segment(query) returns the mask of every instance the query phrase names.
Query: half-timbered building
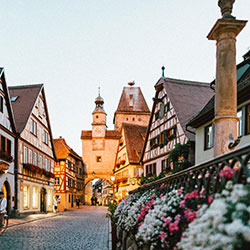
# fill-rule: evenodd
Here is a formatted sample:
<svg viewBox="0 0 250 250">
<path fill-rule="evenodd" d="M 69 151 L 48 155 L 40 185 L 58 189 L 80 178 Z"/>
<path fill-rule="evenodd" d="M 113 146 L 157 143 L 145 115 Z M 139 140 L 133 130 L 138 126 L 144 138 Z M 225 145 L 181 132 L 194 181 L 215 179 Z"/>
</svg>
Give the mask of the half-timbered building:
<svg viewBox="0 0 250 250">
<path fill-rule="evenodd" d="M 145 143 L 143 149 L 142 160 L 144 167 L 144 176 L 158 175 L 162 172 L 168 173 L 171 169 L 171 165 L 167 155 L 174 149 L 176 144 L 184 144 L 189 143 L 189 161 L 194 165 L 194 151 L 195 147 L 194 144 L 195 140 L 194 129 L 189 129 L 185 127 L 190 118 L 194 116 L 206 103 L 212 95 L 212 91 L 207 83 L 181 80 L 169 78 L 161 77 L 155 86 L 155 96 L 152 101 L 154 101 Z"/>
<path fill-rule="evenodd" d="M 54 140 L 55 149 L 58 161 L 55 164 L 54 175 L 55 173 L 55 193 L 57 198 L 58 204 L 58 210 L 63 211 L 70 208 L 76 207 L 76 198 L 84 205 L 84 182 L 86 174 L 85 166 L 83 161 L 81 157 L 66 143 L 65 139 L 60 137 L 60 138 Z"/>
<path fill-rule="evenodd" d="M 7 213 L 10 214 L 16 209 L 15 202 L 15 196 L 16 198 L 15 192 L 16 188 L 14 171 L 15 151 L 15 145 L 16 131 L 11 104 L 10 103 L 9 93 L 7 87 L 3 68 L 0 68 L 0 138 L 1 142 L 0 147 L 0 191 L 4 191 L 4 196 L 7 200 Z"/>
<path fill-rule="evenodd" d="M 116 156 L 116 163 L 114 167 L 114 171 L 115 179 L 114 184 L 115 198 L 117 202 L 127 196 L 130 191 L 139 187 L 138 183 L 139 179 L 143 172 L 142 166 L 140 164 L 140 160 L 142 153 L 142 151 L 145 140 L 147 128 L 146 126 L 142 126 L 126 123 L 122 124 L 121 134 Z"/>
<path fill-rule="evenodd" d="M 56 158 L 54 148 L 51 128 L 45 94 L 44 85 L 42 84 L 34 84 L 36 85 L 13 86 L 9 88 L 11 100 L 17 131 L 18 144 L 17 145 L 17 176 L 18 192 L 17 190 L 18 209 L 19 213 L 35 213 L 52 211 L 53 207 L 54 185 L 54 162 Z"/>
</svg>

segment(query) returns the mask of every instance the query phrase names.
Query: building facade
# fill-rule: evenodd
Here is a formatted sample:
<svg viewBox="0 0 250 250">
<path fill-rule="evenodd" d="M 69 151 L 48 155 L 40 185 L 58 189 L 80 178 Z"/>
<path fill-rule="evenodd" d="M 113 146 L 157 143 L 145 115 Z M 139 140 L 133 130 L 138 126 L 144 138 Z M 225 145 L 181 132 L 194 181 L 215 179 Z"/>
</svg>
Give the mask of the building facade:
<svg viewBox="0 0 250 250">
<path fill-rule="evenodd" d="M 142 161 L 144 168 L 144 176 L 158 175 L 162 172 L 167 173 L 171 172 L 172 166 L 168 157 L 171 151 L 175 148 L 176 144 L 189 144 L 189 154 L 188 159 L 191 164 L 194 164 L 195 138 L 194 132 L 195 130 L 191 128 L 187 129 L 186 125 L 190 118 L 194 116 L 206 103 L 212 95 L 212 91 L 207 83 L 188 81 L 162 77 L 155 86 L 156 91 L 150 120 L 142 155 Z"/>
<path fill-rule="evenodd" d="M 239 142 L 236 146 L 239 148 L 244 146 L 250 143 L 250 51 L 243 56 L 244 61 L 237 65 L 237 106 L 238 128 L 237 134 L 239 138 Z M 213 123 L 214 115 L 214 104 L 215 100 L 213 96 L 207 103 L 201 111 L 190 121 L 188 125 L 196 129 L 196 154 L 195 163 L 198 164 L 205 161 L 212 159 L 214 156 L 214 127 Z M 224 147 L 228 147 L 226 141 Z M 212 86 L 216 83 L 212 82 L 211 84 Z M 232 138 L 232 143 L 235 139 L 237 138 Z"/>
<path fill-rule="evenodd" d="M 10 96 L 18 135 L 17 144 L 17 160 L 16 164 L 17 174 L 17 183 L 18 187 L 17 194 L 17 206 L 19 213 L 31 213 L 50 212 L 53 208 L 54 184 L 54 162 L 56 158 L 54 148 L 51 128 L 50 123 L 44 88 L 43 84 L 38 84 L 36 85 L 30 85 L 9 87 Z"/>
<path fill-rule="evenodd" d="M 119 144 L 116 156 L 116 163 L 114 167 L 114 176 L 115 174 L 114 189 L 115 195 L 114 197 L 116 201 L 120 201 L 122 199 L 127 196 L 130 191 L 139 187 L 138 183 L 141 176 L 143 172 L 142 166 L 140 164 L 140 160 L 142 153 L 142 151 L 145 140 L 147 128 L 146 126 L 142 126 L 125 123 L 122 124 L 121 134 Z"/>
<path fill-rule="evenodd" d="M 78 198 L 81 204 L 85 204 L 84 196 L 84 180 L 86 175 L 85 166 L 83 162 L 81 157 L 71 148 L 67 144 L 64 138 L 59 138 L 54 140 L 55 149 L 58 161 L 55 164 L 54 175 L 55 173 L 55 194 L 57 198 L 58 204 L 58 210 L 63 211 L 67 209 L 73 208 L 77 206 L 76 201 Z"/>
<path fill-rule="evenodd" d="M 4 191 L 4 196 L 7 200 L 7 213 L 10 214 L 16 210 L 15 201 L 16 196 L 15 192 L 16 188 L 14 171 L 15 165 L 14 166 L 15 158 L 15 146 L 16 130 L 13 115 L 12 108 L 10 102 L 9 94 L 5 79 L 4 70 L 3 68 L 0 68 L 0 138 L 1 142 L 0 149 L 0 191 Z"/>
</svg>

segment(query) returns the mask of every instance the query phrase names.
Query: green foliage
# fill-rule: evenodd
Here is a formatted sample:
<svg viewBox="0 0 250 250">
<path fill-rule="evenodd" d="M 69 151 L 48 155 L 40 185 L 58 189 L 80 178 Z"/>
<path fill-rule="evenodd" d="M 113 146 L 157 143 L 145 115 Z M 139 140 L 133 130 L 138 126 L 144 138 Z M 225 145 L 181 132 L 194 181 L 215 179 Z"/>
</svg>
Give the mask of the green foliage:
<svg viewBox="0 0 250 250">
<path fill-rule="evenodd" d="M 144 177 L 146 176 L 142 176 L 141 179 L 141 185 L 150 183 L 162 178 L 166 176 L 165 175 L 164 172 L 162 172 L 157 176 L 155 175 L 150 177 L 148 176 Z"/>
<path fill-rule="evenodd" d="M 114 224 L 115 226 L 115 224 L 117 220 L 114 215 L 115 211 L 117 207 L 117 205 L 116 201 L 110 202 L 109 200 L 108 205 L 108 212 L 110 212 L 105 215 L 107 216 L 105 217 L 110 218 L 111 222 L 112 227 Z"/>
<path fill-rule="evenodd" d="M 171 171 L 171 173 L 176 173 L 185 169 L 191 166 L 192 165 L 188 160 L 189 149 L 189 145 L 187 144 L 176 144 L 175 148 L 173 149 L 169 155 L 169 159 L 172 164 L 173 164 L 173 168 Z"/>
</svg>

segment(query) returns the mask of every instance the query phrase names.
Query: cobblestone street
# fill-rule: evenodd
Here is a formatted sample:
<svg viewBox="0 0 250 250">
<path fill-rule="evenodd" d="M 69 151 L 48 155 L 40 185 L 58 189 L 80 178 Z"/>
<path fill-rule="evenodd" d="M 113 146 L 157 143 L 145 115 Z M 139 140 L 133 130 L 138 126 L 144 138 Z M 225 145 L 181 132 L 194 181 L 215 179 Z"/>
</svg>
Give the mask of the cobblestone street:
<svg viewBox="0 0 250 250">
<path fill-rule="evenodd" d="M 29 223 L 8 228 L 4 235 L 0 237 L 0 250 L 15 249 L 19 250 L 34 249 L 56 249 L 65 250 L 69 249 L 98 250 L 108 250 L 108 241 L 109 229 L 108 220 L 105 216 L 107 211 L 106 207 L 97 207 L 85 206 L 78 210 L 72 210 L 62 213 L 58 216 Z"/>
</svg>

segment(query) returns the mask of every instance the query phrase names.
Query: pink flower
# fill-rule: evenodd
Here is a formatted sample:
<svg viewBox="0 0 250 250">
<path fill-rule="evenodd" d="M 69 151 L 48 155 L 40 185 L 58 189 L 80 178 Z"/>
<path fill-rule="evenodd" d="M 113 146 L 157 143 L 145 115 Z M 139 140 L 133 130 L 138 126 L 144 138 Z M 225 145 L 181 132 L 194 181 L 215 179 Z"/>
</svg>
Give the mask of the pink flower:
<svg viewBox="0 0 250 250">
<path fill-rule="evenodd" d="M 159 233 L 159 237 L 160 237 L 162 241 L 166 241 L 164 240 L 168 237 L 167 236 L 166 232 L 162 231 L 160 235 Z"/>
<path fill-rule="evenodd" d="M 164 227 L 168 225 L 171 221 L 171 217 L 167 217 L 166 219 L 165 217 L 161 219 L 164 221 L 164 226 L 163 224 Z"/>
<path fill-rule="evenodd" d="M 187 220 L 188 222 L 192 222 L 197 216 L 196 212 L 194 210 L 194 212 L 190 209 L 188 209 L 184 211 L 184 216 Z"/>
<path fill-rule="evenodd" d="M 209 195 L 208 198 L 208 204 L 211 204 L 214 198 L 214 195 Z"/>
<path fill-rule="evenodd" d="M 179 214 L 174 217 L 176 218 L 174 218 L 176 223 L 179 223 L 181 219 L 181 215 Z"/>
<path fill-rule="evenodd" d="M 182 193 L 184 188 L 182 187 L 177 191 L 177 195 L 180 196 Z"/>
<path fill-rule="evenodd" d="M 180 230 L 179 229 L 178 224 L 176 223 L 170 223 L 169 228 L 170 233 L 171 232 Z"/>
<path fill-rule="evenodd" d="M 182 200 L 180 203 L 179 207 L 182 208 L 186 207 L 185 206 L 185 200 Z"/>
<path fill-rule="evenodd" d="M 227 166 L 226 166 L 220 171 L 219 176 L 222 177 L 230 179 L 232 178 L 235 172 L 233 169 Z"/>
<path fill-rule="evenodd" d="M 165 183 L 161 184 L 160 188 L 163 189 L 165 185 L 163 184 Z"/>
</svg>

